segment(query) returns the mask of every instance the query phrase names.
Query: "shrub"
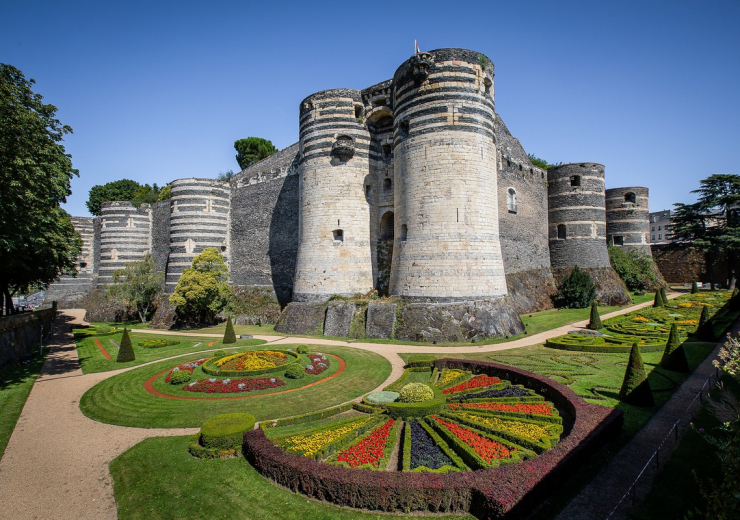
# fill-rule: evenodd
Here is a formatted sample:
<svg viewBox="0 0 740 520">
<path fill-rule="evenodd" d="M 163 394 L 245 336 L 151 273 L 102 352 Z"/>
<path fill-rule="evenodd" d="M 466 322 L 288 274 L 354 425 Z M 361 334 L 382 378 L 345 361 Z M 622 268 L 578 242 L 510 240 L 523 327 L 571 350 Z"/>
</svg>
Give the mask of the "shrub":
<svg viewBox="0 0 740 520">
<path fill-rule="evenodd" d="M 191 381 L 192 377 L 192 373 L 188 371 L 184 370 L 177 370 L 170 373 L 169 383 L 174 385 L 178 385 L 187 383 Z"/>
<path fill-rule="evenodd" d="M 408 367 L 431 367 L 437 357 L 437 356 L 430 354 L 417 354 L 408 356 Z"/>
<path fill-rule="evenodd" d="M 695 281 L 692 283 L 691 294 L 695 294 L 699 292 L 699 289 L 696 281 Z"/>
<path fill-rule="evenodd" d="M 227 319 L 226 329 L 224 335 L 222 342 L 224 344 L 231 344 L 236 343 L 236 336 L 230 314 Z"/>
<path fill-rule="evenodd" d="M 158 348 L 180 344 L 180 341 L 171 339 L 144 339 L 146 340 L 139 341 L 138 345 L 143 348 Z"/>
<path fill-rule="evenodd" d="M 590 320 L 587 326 L 588 329 L 595 330 L 601 329 L 603 326 L 598 312 L 598 308 L 596 300 L 593 300 L 591 305 Z"/>
<path fill-rule="evenodd" d="M 698 325 L 696 331 L 700 339 L 706 340 L 710 340 L 714 339 L 713 336 L 712 326 L 710 322 L 709 309 L 707 306 L 702 306 L 702 309 Z"/>
<path fill-rule="evenodd" d="M 311 351 L 310 350 L 308 345 L 299 345 L 296 349 L 297 353 L 302 354 L 307 354 Z"/>
<path fill-rule="evenodd" d="M 655 308 L 660 307 L 664 307 L 664 303 L 660 292 L 659 290 L 655 292 L 653 307 Z"/>
<path fill-rule="evenodd" d="M 562 282 L 555 297 L 555 303 L 558 307 L 573 308 L 586 308 L 594 300 L 596 292 L 592 279 L 588 272 L 583 271 L 576 265 L 571 272 Z"/>
<path fill-rule="evenodd" d="M 302 379 L 305 375 L 305 371 L 304 367 L 298 364 L 293 364 L 287 369 L 285 373 L 285 377 L 292 379 Z"/>
<path fill-rule="evenodd" d="M 421 383 L 409 383 L 402 388 L 399 393 L 398 401 L 404 403 L 416 403 L 429 401 L 434 398 L 434 392 L 430 387 Z"/>
<path fill-rule="evenodd" d="M 661 297 L 662 301 L 663 299 L 663 304 L 666 305 L 668 304 L 668 300 L 666 291 L 664 287 L 661 287 L 659 290 Z"/>
<path fill-rule="evenodd" d="M 366 399 L 368 403 L 375 404 L 384 404 L 394 402 L 398 399 L 400 395 L 398 392 L 388 391 L 381 391 L 379 392 L 374 392 L 367 395 L 365 399 Z"/>
<path fill-rule="evenodd" d="M 637 406 L 654 406 L 654 401 L 652 393 L 638 346 L 634 343 L 631 350 L 622 386 L 619 393 L 620 401 Z"/>
<path fill-rule="evenodd" d="M 109 333 L 114 329 L 108 325 L 99 325 L 95 327 L 95 332 L 100 335 L 110 334 Z"/>
<path fill-rule="evenodd" d="M 135 360 L 135 355 L 132 343 L 128 333 L 128 329 L 124 328 L 123 336 L 122 337 L 119 350 L 116 361 L 119 362 L 129 362 Z"/>
<path fill-rule="evenodd" d="M 651 289 L 655 288 L 662 283 L 662 281 L 651 256 L 645 253 L 636 250 L 626 251 L 622 248 L 617 246 L 609 246 L 608 250 L 610 262 L 614 269 L 622 279 L 629 290 Z"/>
<path fill-rule="evenodd" d="M 688 362 L 682 345 L 679 338 L 678 328 L 675 322 L 674 322 L 671 327 L 668 340 L 660 364 L 663 368 L 674 371 L 688 373 L 689 371 Z"/>
<path fill-rule="evenodd" d="M 242 443 L 242 439 L 244 432 L 254 429 L 255 419 L 253 415 L 242 413 L 233 413 L 231 414 L 223 414 L 212 417 L 203 423 L 200 433 L 200 444 L 206 448 L 229 449 L 238 448 Z"/>
<path fill-rule="evenodd" d="M 223 357 L 226 357 L 228 354 L 225 350 L 221 349 L 216 351 L 215 351 L 213 355 L 213 359 L 219 359 Z"/>
</svg>

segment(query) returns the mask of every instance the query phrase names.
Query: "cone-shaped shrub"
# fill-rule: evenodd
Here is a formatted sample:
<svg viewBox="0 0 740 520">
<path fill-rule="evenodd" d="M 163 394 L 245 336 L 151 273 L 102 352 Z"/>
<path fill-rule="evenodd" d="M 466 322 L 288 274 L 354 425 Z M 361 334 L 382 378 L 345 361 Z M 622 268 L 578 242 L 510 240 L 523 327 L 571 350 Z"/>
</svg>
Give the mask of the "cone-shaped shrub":
<svg viewBox="0 0 740 520">
<path fill-rule="evenodd" d="M 222 342 L 223 344 L 227 344 L 236 343 L 236 338 L 233 325 L 230 316 L 228 316 L 227 321 L 226 327 L 224 335 Z"/>
<path fill-rule="evenodd" d="M 664 307 L 664 305 L 659 289 L 655 294 L 654 300 L 653 307 Z"/>
<path fill-rule="evenodd" d="M 593 300 L 591 305 L 590 316 L 590 320 L 586 328 L 593 330 L 597 330 L 603 327 L 598 311 L 598 308 L 596 300 Z"/>
<path fill-rule="evenodd" d="M 688 373 L 689 369 L 686 355 L 680 340 L 677 326 L 675 322 L 674 322 L 671 327 L 668 340 L 660 364 L 663 368 L 674 371 Z"/>
<path fill-rule="evenodd" d="M 662 287 L 658 290 L 660 291 L 660 295 L 664 305 L 666 305 L 668 304 L 668 300 L 667 295 L 665 288 Z"/>
<path fill-rule="evenodd" d="M 127 362 L 135 360 L 135 355 L 130 337 L 126 328 L 124 330 L 121 341 L 116 361 L 119 362 Z"/>
<path fill-rule="evenodd" d="M 700 340 L 710 341 L 714 339 L 713 328 L 712 324 L 710 323 L 709 310 L 707 306 L 703 306 L 696 332 Z"/>
<path fill-rule="evenodd" d="M 654 405 L 654 401 L 653 397 L 639 349 L 636 343 L 633 343 L 630 353 L 629 359 L 621 389 L 619 395 L 621 401 L 638 406 L 650 406 Z"/>
<path fill-rule="evenodd" d="M 699 291 L 699 289 L 696 281 L 694 281 L 692 285 L 691 292 L 691 294 L 697 294 Z"/>
</svg>

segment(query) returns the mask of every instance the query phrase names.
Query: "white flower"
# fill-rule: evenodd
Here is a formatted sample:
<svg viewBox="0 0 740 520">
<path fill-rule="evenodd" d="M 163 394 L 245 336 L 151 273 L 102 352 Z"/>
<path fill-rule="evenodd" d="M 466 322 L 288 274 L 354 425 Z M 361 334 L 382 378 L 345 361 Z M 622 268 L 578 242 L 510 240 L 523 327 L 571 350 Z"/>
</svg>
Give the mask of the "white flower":
<svg viewBox="0 0 740 520">
<path fill-rule="evenodd" d="M 240 383 L 239 385 L 238 383 L 238 388 L 241 389 L 242 389 L 246 386 L 245 385 L 244 383 Z"/>
<path fill-rule="evenodd" d="M 192 382 L 187 386 L 192 387 L 195 385 L 196 385 L 197 382 Z"/>
<path fill-rule="evenodd" d="M 209 381 L 212 382 L 212 383 L 217 381 L 217 379 L 215 378 L 209 378 Z"/>
<path fill-rule="evenodd" d="M 230 379 L 226 379 L 221 382 L 225 385 L 229 384 L 231 380 Z"/>
<path fill-rule="evenodd" d="M 176 368 L 173 368 L 172 372 L 180 371 L 180 368 L 178 367 L 174 367 Z"/>
<path fill-rule="evenodd" d="M 310 364 L 306 366 L 306 370 L 313 370 L 314 368 L 315 367 L 311 364 Z"/>
<path fill-rule="evenodd" d="M 277 382 L 276 381 L 276 379 L 274 378 L 270 378 L 270 381 L 273 383 Z"/>
</svg>

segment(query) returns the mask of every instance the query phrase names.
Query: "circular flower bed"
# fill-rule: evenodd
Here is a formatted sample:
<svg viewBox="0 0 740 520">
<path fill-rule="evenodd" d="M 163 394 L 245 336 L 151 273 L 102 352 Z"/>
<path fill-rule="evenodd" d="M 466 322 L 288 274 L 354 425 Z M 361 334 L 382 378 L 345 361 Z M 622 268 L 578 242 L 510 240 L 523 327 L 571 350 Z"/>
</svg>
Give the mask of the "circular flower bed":
<svg viewBox="0 0 740 520">
<path fill-rule="evenodd" d="M 233 354 L 218 358 L 209 359 L 203 364 L 202 369 L 206 374 L 217 376 L 245 376 L 257 374 L 263 374 L 284 371 L 288 365 L 299 362 L 300 356 L 292 351 L 270 350 L 257 350 Z"/>
</svg>

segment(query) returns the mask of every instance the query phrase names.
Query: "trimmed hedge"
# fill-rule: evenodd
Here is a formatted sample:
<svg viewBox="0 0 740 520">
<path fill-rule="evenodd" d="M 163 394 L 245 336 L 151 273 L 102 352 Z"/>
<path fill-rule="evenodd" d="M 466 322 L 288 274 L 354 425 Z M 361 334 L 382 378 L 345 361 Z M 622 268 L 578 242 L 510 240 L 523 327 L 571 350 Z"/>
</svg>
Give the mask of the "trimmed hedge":
<svg viewBox="0 0 740 520">
<path fill-rule="evenodd" d="M 265 421 L 259 424 L 263 429 L 268 428 L 282 426 L 287 426 L 301 424 L 330 417 L 349 410 L 353 408 L 353 403 L 346 403 L 341 405 L 318 411 L 280 419 L 272 421 Z"/>
<path fill-rule="evenodd" d="M 641 352 L 654 352 L 663 351 L 665 345 L 662 341 L 662 337 L 648 338 L 642 338 L 638 336 L 620 335 L 622 336 L 586 336 L 570 334 L 566 334 L 555 338 L 547 339 L 544 345 L 550 348 L 581 352 L 606 353 L 629 353 L 632 343 L 637 342 Z"/>
<path fill-rule="evenodd" d="M 188 447 L 189 452 L 192 456 L 203 459 L 225 459 L 237 457 L 241 451 L 241 447 L 227 449 L 213 448 L 208 448 L 201 446 L 199 442 L 200 434 L 196 434 L 189 442 Z"/>
<path fill-rule="evenodd" d="M 418 511 L 452 513 L 470 513 L 480 518 L 500 518 L 506 514 L 522 517 L 550 496 L 600 448 L 605 440 L 616 437 L 621 429 L 623 415 L 621 411 L 587 403 L 568 387 L 539 375 L 511 367 L 492 363 L 464 360 L 440 359 L 434 362 L 437 368 L 460 368 L 499 377 L 532 388 L 554 404 L 569 417 L 566 433 L 557 446 L 533 459 L 516 464 L 470 472 L 422 473 L 384 472 L 381 479 L 376 472 L 331 466 L 312 459 L 285 452 L 271 442 L 261 429 L 245 432 L 243 451 L 248 462 L 264 476 L 287 488 L 321 500 L 327 500 L 339 505 L 363 509 L 404 512 Z"/>
<path fill-rule="evenodd" d="M 431 368 L 434 362 L 437 358 L 437 356 L 428 354 L 413 354 L 408 357 L 408 362 L 407 367 L 427 368 L 425 369 Z"/>
<path fill-rule="evenodd" d="M 239 370 L 222 370 L 215 366 L 214 362 L 225 356 L 213 357 L 201 365 L 202 370 L 207 374 L 214 376 L 231 377 L 242 377 L 261 374 L 267 374 L 285 371 L 290 367 L 300 362 L 301 356 L 291 351 L 274 349 L 272 352 L 279 352 L 288 355 L 289 360 L 284 364 L 269 368 L 263 369 L 237 371 Z M 221 352 L 217 350 L 217 354 Z M 301 370 L 304 370 L 301 365 Z"/>
<path fill-rule="evenodd" d="M 129 362 L 135 360 L 135 355 L 130 337 L 127 329 L 125 327 L 124 329 L 118 353 L 116 360 L 118 362 Z"/>
<path fill-rule="evenodd" d="M 373 414 L 374 413 L 380 413 L 384 411 L 383 407 L 379 405 L 373 405 L 362 403 L 352 402 L 352 408 L 360 412 Z"/>
<path fill-rule="evenodd" d="M 421 417 L 440 412 L 446 405 L 446 397 L 438 388 L 432 388 L 435 397 L 429 401 L 413 403 L 402 403 L 398 402 L 388 403 L 384 405 L 387 413 L 393 419 L 412 417 Z"/>
<path fill-rule="evenodd" d="M 306 375 L 304 367 L 294 364 L 290 366 L 285 371 L 285 377 L 292 379 L 302 379 Z"/>
<path fill-rule="evenodd" d="M 201 427 L 200 436 L 200 445 L 207 448 L 231 449 L 239 446 L 244 432 L 254 428 L 255 420 L 253 415 L 242 413 L 234 413 L 217 415 L 205 421 Z"/>
<path fill-rule="evenodd" d="M 146 340 L 139 341 L 138 345 L 143 348 L 158 348 L 176 345 L 182 343 L 178 340 L 170 339 L 144 339 Z"/>
<path fill-rule="evenodd" d="M 400 391 L 398 397 L 398 401 L 404 403 L 418 403 L 430 401 L 434 399 L 434 393 L 431 387 L 421 383 L 410 383 L 403 386 Z"/>
<path fill-rule="evenodd" d="M 192 377 L 192 372 L 185 370 L 178 370 L 171 373 L 169 383 L 173 385 L 178 385 L 187 383 L 191 381 Z"/>
</svg>

